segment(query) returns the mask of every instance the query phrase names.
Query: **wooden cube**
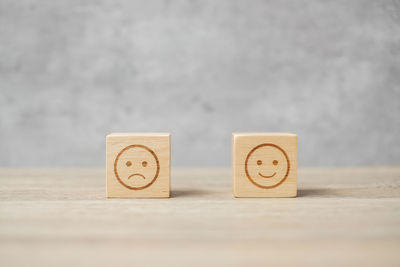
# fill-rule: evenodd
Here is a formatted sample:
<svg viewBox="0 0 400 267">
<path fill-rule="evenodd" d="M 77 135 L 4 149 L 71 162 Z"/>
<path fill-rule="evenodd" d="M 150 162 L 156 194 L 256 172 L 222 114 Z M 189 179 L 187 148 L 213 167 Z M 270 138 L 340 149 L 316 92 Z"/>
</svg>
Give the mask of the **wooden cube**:
<svg viewBox="0 0 400 267">
<path fill-rule="evenodd" d="M 233 145 L 233 193 L 235 197 L 296 197 L 297 193 L 297 137 L 295 134 L 281 133 L 234 133 L 232 137 Z"/>
<path fill-rule="evenodd" d="M 106 176 L 107 198 L 166 198 L 170 196 L 170 133 L 115 133 L 106 136 Z"/>
</svg>

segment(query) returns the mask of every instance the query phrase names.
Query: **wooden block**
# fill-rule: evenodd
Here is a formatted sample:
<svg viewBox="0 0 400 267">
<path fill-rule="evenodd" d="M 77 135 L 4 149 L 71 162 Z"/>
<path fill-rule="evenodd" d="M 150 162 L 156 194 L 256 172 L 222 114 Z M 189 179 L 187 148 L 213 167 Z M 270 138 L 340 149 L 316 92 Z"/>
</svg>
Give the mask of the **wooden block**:
<svg viewBox="0 0 400 267">
<path fill-rule="evenodd" d="M 106 136 L 106 175 L 107 197 L 110 198 L 166 198 L 170 196 L 170 133 L 115 133 Z"/>
<path fill-rule="evenodd" d="M 297 193 L 297 137 L 295 134 L 281 133 L 234 133 L 232 137 L 233 145 L 233 193 L 235 197 L 296 197 Z"/>
</svg>

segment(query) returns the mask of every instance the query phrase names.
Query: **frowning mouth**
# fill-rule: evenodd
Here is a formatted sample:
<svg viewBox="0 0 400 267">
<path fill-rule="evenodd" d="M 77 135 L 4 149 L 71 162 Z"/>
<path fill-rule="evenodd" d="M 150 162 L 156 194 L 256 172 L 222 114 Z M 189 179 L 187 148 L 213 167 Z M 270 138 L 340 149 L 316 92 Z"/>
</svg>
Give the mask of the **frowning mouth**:
<svg viewBox="0 0 400 267">
<path fill-rule="evenodd" d="M 276 175 L 276 172 L 270 176 L 268 176 L 262 175 L 260 172 L 258 173 L 261 177 L 266 178 L 271 178 Z"/>
<path fill-rule="evenodd" d="M 144 178 L 142 179 L 146 179 L 142 174 L 138 173 L 135 173 L 131 175 L 127 178 L 129 179 L 135 176 L 138 176 Z"/>
</svg>

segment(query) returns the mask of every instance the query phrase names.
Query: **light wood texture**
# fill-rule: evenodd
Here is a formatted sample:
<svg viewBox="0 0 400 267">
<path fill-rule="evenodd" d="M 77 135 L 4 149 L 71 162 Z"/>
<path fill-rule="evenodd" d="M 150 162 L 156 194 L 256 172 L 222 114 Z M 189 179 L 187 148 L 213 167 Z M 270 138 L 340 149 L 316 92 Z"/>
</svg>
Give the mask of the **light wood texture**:
<svg viewBox="0 0 400 267">
<path fill-rule="evenodd" d="M 106 172 L 107 198 L 164 198 L 170 196 L 170 134 L 166 133 L 115 133 L 107 136 L 106 141 Z"/>
<path fill-rule="evenodd" d="M 234 133 L 232 137 L 233 177 L 233 192 L 235 197 L 296 197 L 297 193 L 297 137 L 295 134 L 283 133 Z"/>
<path fill-rule="evenodd" d="M 45 170 L 0 169 L 0 261 L 2 266 L 166 266 L 369 266 L 400 266 L 400 167 L 335 168 L 300 168 L 298 198 L 233 198 L 231 187 L 231 169 L 189 169 L 173 168 L 171 199 L 105 199 L 104 170 L 51 169 Z"/>
</svg>

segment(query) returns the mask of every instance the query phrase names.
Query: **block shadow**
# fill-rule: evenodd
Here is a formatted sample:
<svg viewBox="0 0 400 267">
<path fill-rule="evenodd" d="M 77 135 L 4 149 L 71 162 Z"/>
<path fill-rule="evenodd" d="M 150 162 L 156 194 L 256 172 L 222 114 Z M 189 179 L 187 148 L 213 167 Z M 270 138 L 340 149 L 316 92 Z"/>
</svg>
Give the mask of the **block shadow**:
<svg viewBox="0 0 400 267">
<path fill-rule="evenodd" d="M 178 197 L 188 197 L 186 196 L 193 197 L 204 196 L 208 194 L 209 192 L 204 190 L 188 189 L 179 189 L 177 190 L 172 190 L 171 193 L 171 198 Z"/>
<path fill-rule="evenodd" d="M 314 188 L 298 189 L 298 197 L 344 197 L 367 198 L 389 198 L 396 197 L 400 194 L 398 190 L 390 190 L 379 188 L 375 188 L 375 190 L 371 190 L 370 188 L 363 188 L 351 187 L 349 188 Z"/>
<path fill-rule="evenodd" d="M 320 188 L 304 189 L 300 189 L 299 187 L 297 197 L 302 197 L 321 196 L 337 196 L 338 194 L 337 190 L 330 189 L 326 188 Z"/>
</svg>

